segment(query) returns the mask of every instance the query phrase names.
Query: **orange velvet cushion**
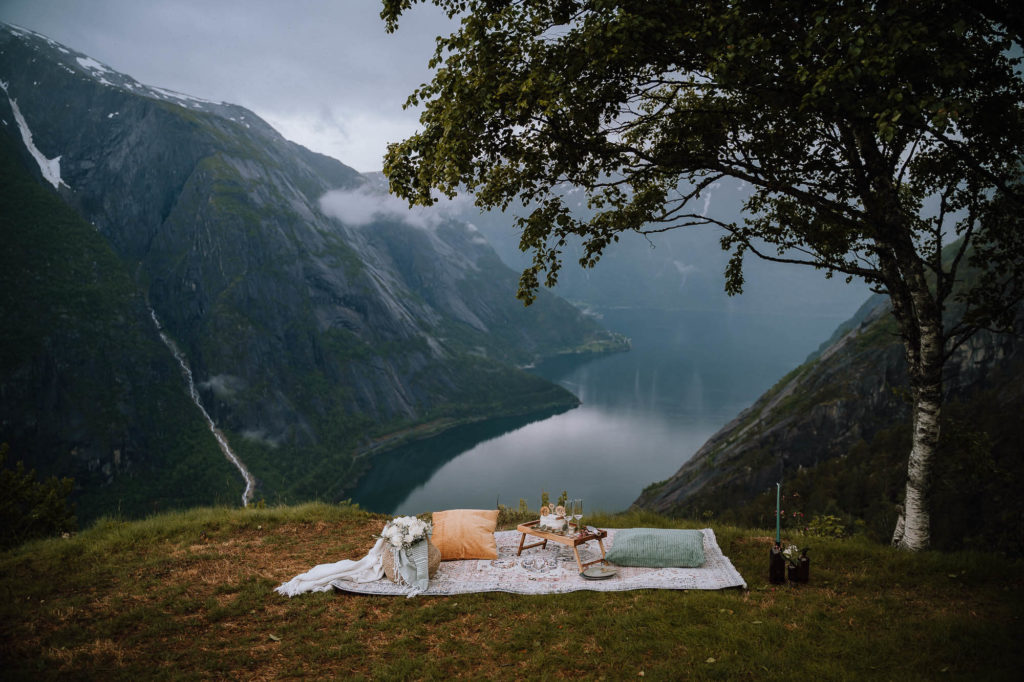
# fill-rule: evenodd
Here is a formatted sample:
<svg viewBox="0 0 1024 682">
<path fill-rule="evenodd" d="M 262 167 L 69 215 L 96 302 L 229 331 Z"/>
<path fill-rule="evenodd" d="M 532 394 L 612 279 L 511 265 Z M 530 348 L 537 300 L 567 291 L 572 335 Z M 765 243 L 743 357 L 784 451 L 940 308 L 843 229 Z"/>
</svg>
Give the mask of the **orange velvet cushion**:
<svg viewBox="0 0 1024 682">
<path fill-rule="evenodd" d="M 484 510 L 460 509 L 443 511 L 433 513 L 433 529 L 431 541 L 440 551 L 442 560 L 477 559 L 497 559 L 497 550 L 494 534 L 499 510 Z"/>
</svg>

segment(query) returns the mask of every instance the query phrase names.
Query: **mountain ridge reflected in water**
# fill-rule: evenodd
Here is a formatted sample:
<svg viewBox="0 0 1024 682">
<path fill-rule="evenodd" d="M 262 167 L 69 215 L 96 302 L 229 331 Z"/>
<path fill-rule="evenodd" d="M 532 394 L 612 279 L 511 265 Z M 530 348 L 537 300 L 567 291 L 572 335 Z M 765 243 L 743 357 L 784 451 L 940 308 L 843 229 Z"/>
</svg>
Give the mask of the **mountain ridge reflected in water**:
<svg viewBox="0 0 1024 682">
<path fill-rule="evenodd" d="M 442 467 L 457 456 L 474 448 L 517 431 L 533 423 L 545 420 L 568 411 L 552 409 L 523 415 L 496 418 L 455 427 L 435 436 L 406 444 L 375 458 L 373 466 L 359 481 L 351 496 L 351 500 L 370 510 L 387 512 L 397 507 L 415 490 L 429 480 Z"/>
<path fill-rule="evenodd" d="M 364 508 L 385 513 L 418 513 L 451 508 L 493 508 L 496 502 L 515 507 L 521 497 L 536 509 L 542 489 L 554 495 L 565 489 L 574 497 L 582 497 L 590 509 L 617 511 L 627 508 L 646 486 L 669 477 L 712 435 L 818 347 L 849 314 L 838 309 L 835 316 L 767 315 L 717 311 L 617 309 L 603 312 L 604 326 L 632 338 L 632 351 L 583 361 L 563 357 L 540 364 L 534 371 L 574 392 L 582 401 L 582 406 L 559 414 L 523 420 L 495 420 L 460 428 L 379 456 L 351 496 Z"/>
</svg>

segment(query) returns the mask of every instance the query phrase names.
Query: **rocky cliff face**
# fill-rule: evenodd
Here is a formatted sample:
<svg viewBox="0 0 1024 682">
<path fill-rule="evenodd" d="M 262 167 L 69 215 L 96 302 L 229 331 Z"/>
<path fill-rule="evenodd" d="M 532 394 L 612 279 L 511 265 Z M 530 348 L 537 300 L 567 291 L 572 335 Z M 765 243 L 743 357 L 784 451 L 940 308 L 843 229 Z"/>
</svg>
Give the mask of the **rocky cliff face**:
<svg viewBox="0 0 1024 682">
<path fill-rule="evenodd" d="M 773 511 L 775 482 L 780 481 L 787 490 L 803 490 L 802 497 L 818 513 L 842 513 L 856 519 L 874 515 L 880 533 L 891 533 L 909 449 L 909 407 L 903 348 L 884 297 L 871 298 L 853 320 L 842 326 L 832 342 L 782 380 L 706 442 L 670 479 L 649 486 L 633 504 L 638 507 L 676 515 L 711 513 L 733 519 L 766 523 L 766 510 Z M 1024 371 L 1024 342 L 1016 335 L 979 332 L 955 353 L 947 365 L 946 383 L 947 419 L 936 481 L 960 468 L 992 474 L 992 479 L 977 486 L 990 500 L 1006 493 L 990 486 L 996 479 L 1019 467 L 1018 445 L 1011 429 L 984 426 L 992 420 L 1017 424 L 1024 405 L 1021 376 Z M 961 479 L 955 501 L 945 505 L 963 505 L 968 485 Z M 978 506 L 962 515 L 978 517 Z M 954 543 L 962 540 L 945 536 L 944 541 Z M 949 520 L 938 514 L 938 526 Z"/>
<path fill-rule="evenodd" d="M 352 168 L 287 141 L 247 109 L 145 86 L 83 55 L 31 32 L 0 25 L 0 76 L 6 96 L 0 98 L 22 118 L 5 117 L 3 129 L 40 163 L 40 177 L 107 240 L 190 363 L 205 405 L 260 481 L 262 496 L 323 495 L 325 479 L 339 495 L 358 470 L 355 454 L 392 431 L 439 420 L 464 420 L 576 403 L 564 390 L 514 368 L 541 357 L 585 346 L 616 346 L 616 341 L 566 303 L 550 295 L 526 310 L 514 298 L 516 278 L 472 227 L 444 216 L 403 214 Z"/>
</svg>

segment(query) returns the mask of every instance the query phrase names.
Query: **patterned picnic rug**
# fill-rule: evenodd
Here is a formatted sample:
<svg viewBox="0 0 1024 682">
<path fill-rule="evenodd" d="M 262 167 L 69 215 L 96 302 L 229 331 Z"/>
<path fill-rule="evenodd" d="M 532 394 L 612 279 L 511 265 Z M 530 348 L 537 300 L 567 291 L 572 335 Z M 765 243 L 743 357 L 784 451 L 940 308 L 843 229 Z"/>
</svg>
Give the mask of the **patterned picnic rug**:
<svg viewBox="0 0 1024 682">
<path fill-rule="evenodd" d="M 746 583 L 721 550 L 711 529 L 703 529 L 705 562 L 701 568 L 661 568 L 618 567 L 617 576 L 603 580 L 588 580 L 580 577 L 571 547 L 549 542 L 547 548 L 538 547 L 523 551 L 522 556 L 516 556 L 521 534 L 516 530 L 495 532 L 499 557 L 494 560 L 443 561 L 423 595 L 453 595 L 466 593 L 499 591 L 522 594 L 552 594 L 581 590 L 604 591 L 621 591 L 641 589 L 712 590 L 736 587 L 746 588 Z M 405 595 L 409 589 L 384 578 L 375 582 L 361 583 L 340 580 L 330 583 L 336 590 L 360 594 Z M 582 561 L 587 562 L 600 557 L 600 550 L 595 540 L 578 547 Z M 608 537 L 604 539 L 605 549 L 613 547 L 616 529 L 608 529 Z"/>
</svg>

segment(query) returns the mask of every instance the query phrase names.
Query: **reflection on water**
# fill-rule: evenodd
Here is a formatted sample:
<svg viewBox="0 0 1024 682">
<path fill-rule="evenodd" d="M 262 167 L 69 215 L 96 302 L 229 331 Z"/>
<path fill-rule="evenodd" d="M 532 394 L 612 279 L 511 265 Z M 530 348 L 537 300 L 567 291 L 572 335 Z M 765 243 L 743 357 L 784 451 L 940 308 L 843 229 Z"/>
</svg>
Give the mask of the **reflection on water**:
<svg viewBox="0 0 1024 682">
<path fill-rule="evenodd" d="M 582 407 L 560 414 L 525 420 L 505 419 L 464 427 L 380 456 L 351 497 L 365 508 L 386 513 L 415 513 L 448 508 L 493 508 L 496 501 L 513 507 L 523 497 L 536 509 L 542 489 L 555 494 L 565 489 L 574 497 L 582 497 L 590 507 L 614 511 L 628 507 L 646 485 L 669 477 L 714 433 L 787 372 L 796 366 L 846 317 L 845 312 L 832 317 L 764 316 L 746 314 L 641 310 L 607 311 L 604 326 L 632 337 L 633 350 L 580 364 L 578 360 L 550 362 L 538 368 L 538 373 L 565 386 L 583 401 Z"/>
<path fill-rule="evenodd" d="M 376 458 L 372 469 L 364 475 L 351 495 L 352 500 L 370 510 L 388 512 L 396 508 L 427 481 L 432 481 L 436 472 L 458 455 L 476 448 L 485 447 L 492 441 L 508 434 L 515 433 L 530 423 L 547 420 L 565 411 L 552 410 L 516 417 L 504 417 L 454 428 L 435 437 L 410 443 Z"/>
</svg>

